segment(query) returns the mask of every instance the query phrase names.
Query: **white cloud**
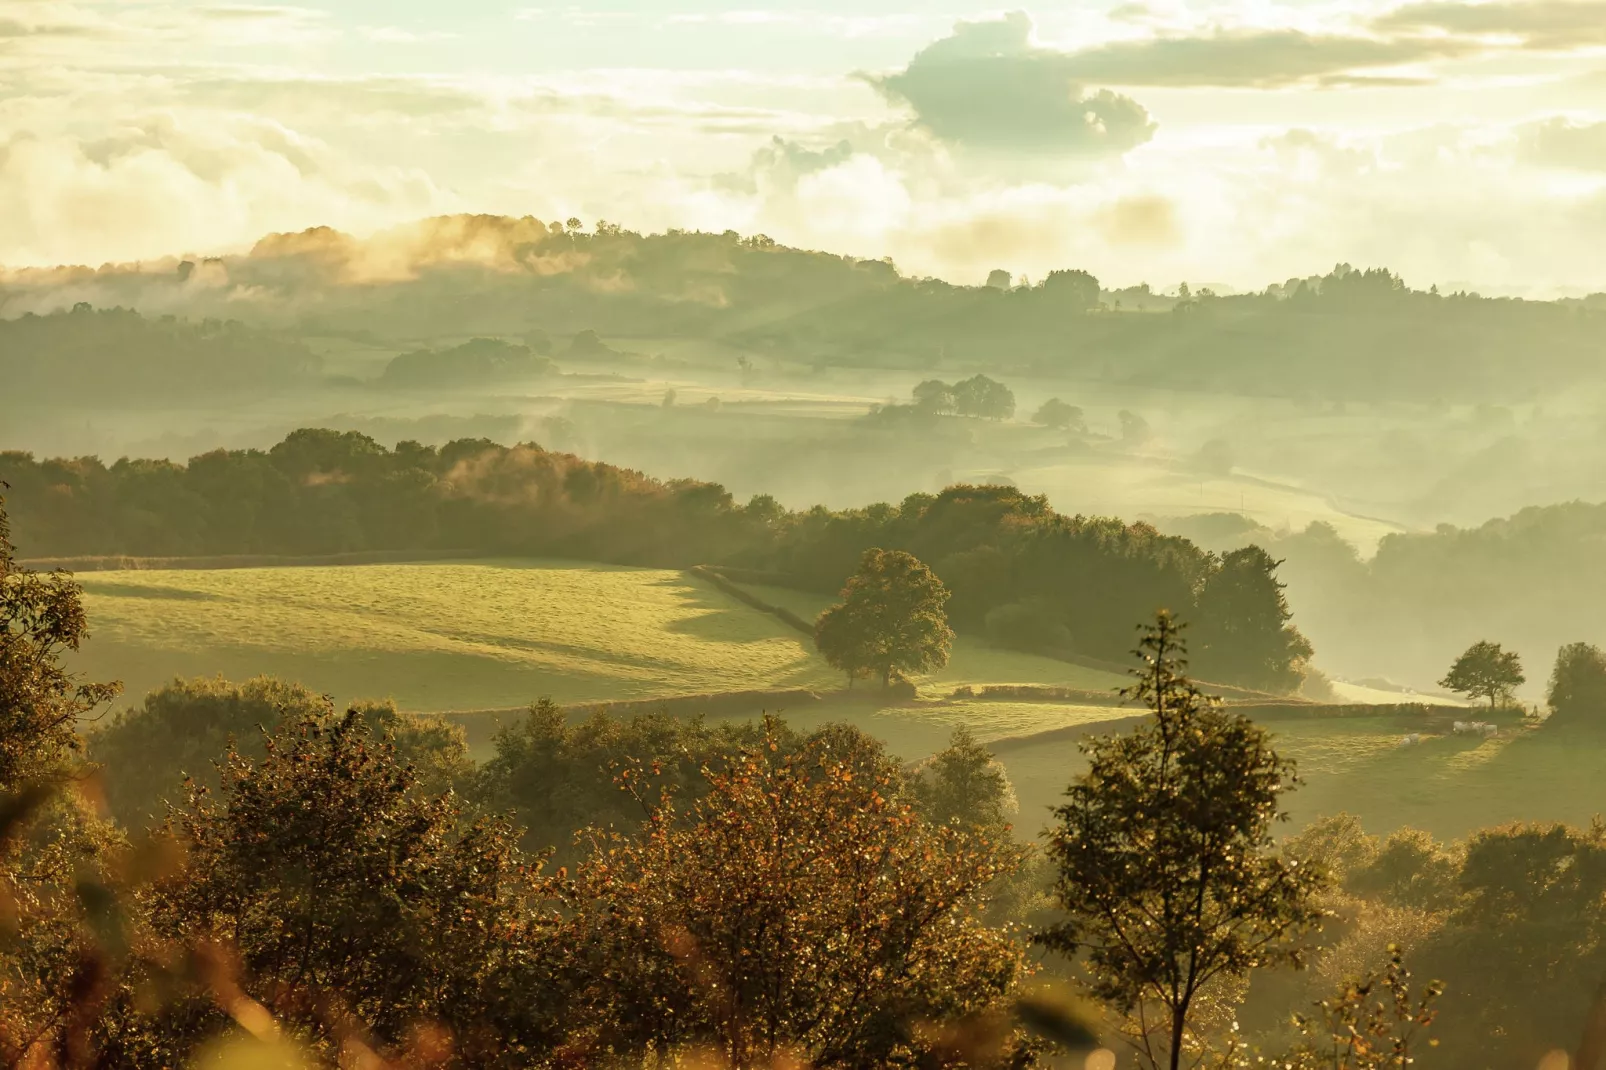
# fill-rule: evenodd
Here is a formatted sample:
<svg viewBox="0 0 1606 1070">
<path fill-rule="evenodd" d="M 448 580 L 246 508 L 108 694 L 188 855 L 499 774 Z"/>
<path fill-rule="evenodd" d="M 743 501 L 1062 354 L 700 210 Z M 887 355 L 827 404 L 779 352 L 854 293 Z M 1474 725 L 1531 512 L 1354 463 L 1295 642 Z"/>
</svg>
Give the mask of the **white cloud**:
<svg viewBox="0 0 1606 1070">
<path fill-rule="evenodd" d="M 377 43 L 410 45 L 459 39 L 460 35 L 446 31 L 416 31 L 393 26 L 366 26 L 361 28 L 362 36 L 366 39 Z"/>
<path fill-rule="evenodd" d="M 68 135 L 13 135 L 0 146 L 0 202 L 22 208 L 0 214 L 0 259 L 11 265 L 120 261 L 154 257 L 187 250 L 212 251 L 237 245 L 250 235 L 305 225 L 317 219 L 344 218 L 363 228 L 454 206 L 452 199 L 421 172 L 362 166 L 328 147 L 270 122 L 237 116 L 156 114 L 125 122 L 108 136 L 89 140 Z"/>
</svg>

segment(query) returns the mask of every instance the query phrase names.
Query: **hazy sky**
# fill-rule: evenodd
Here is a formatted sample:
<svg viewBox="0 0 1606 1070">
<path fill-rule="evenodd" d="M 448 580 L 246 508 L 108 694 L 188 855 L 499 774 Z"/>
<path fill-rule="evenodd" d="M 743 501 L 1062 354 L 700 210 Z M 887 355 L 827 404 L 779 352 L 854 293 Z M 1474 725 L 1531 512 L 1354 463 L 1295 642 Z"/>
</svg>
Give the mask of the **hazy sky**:
<svg viewBox="0 0 1606 1070">
<path fill-rule="evenodd" d="M 1139 0 L 1002 9 L 888 0 L 612 0 L 530 7 L 482 0 L 347 0 L 299 5 L 240 5 L 162 0 L 0 0 L 0 264 L 106 261 L 241 248 L 265 232 L 324 224 L 360 232 L 431 213 L 473 211 L 611 220 L 642 231 L 679 227 L 766 233 L 785 242 L 895 260 L 906 271 L 971 282 L 998 266 L 1035 277 L 1054 267 L 1083 266 L 1110 283 L 1258 285 L 1325 271 L 1338 261 L 1395 267 L 1414 285 L 1470 281 L 1494 293 L 1606 291 L 1606 0 L 1143 3 Z"/>
</svg>

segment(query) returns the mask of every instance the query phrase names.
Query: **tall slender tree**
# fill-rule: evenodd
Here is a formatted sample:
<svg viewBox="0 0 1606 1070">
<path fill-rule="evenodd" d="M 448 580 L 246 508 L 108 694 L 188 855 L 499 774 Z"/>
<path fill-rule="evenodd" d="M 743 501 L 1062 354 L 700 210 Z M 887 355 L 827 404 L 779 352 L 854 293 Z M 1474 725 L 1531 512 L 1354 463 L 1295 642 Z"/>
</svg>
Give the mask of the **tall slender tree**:
<svg viewBox="0 0 1606 1070">
<path fill-rule="evenodd" d="M 1153 718 L 1130 733 L 1099 738 L 1083 745 L 1091 766 L 1067 789 L 1067 801 L 1057 809 L 1048 852 L 1060 871 L 1054 888 L 1064 919 L 1036 936 L 1040 944 L 1083 959 L 1095 994 L 1129 1018 L 1128 1038 L 1143 1066 L 1176 1069 L 1203 1044 L 1196 1018 L 1212 995 L 1258 966 L 1302 960 L 1302 935 L 1322 917 L 1313 897 L 1324 881 L 1318 870 L 1277 854 L 1271 834 L 1281 794 L 1295 783 L 1293 766 L 1273 752 L 1266 731 L 1201 694 L 1187 678 L 1181 626 L 1163 611 L 1141 640 L 1136 683 L 1123 694 L 1148 706 Z"/>
</svg>

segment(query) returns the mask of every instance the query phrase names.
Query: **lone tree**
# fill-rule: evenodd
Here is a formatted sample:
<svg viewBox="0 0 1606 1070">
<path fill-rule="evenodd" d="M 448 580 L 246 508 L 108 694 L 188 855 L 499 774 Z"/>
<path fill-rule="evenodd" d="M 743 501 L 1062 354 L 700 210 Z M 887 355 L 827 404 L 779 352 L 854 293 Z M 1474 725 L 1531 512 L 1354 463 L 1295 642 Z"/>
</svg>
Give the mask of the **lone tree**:
<svg viewBox="0 0 1606 1070">
<path fill-rule="evenodd" d="M 1036 942 L 1084 960 L 1097 996 L 1128 1016 L 1127 1038 L 1142 1066 L 1177 1070 L 1186 1051 L 1199 1051 L 1199 1017 L 1214 995 L 1258 966 L 1301 962 L 1301 937 L 1322 915 L 1312 900 L 1326 879 L 1318 869 L 1276 854 L 1271 831 L 1281 793 L 1295 783 L 1292 765 L 1272 751 L 1265 730 L 1202 695 L 1186 677 L 1181 626 L 1162 611 L 1135 653 L 1143 662 L 1125 696 L 1144 702 L 1154 717 L 1131 733 L 1097 738 L 1083 745 L 1091 766 L 1067 790 L 1068 801 L 1058 807 L 1048 853 L 1059 869 L 1054 891 L 1065 919 L 1037 935 Z"/>
<path fill-rule="evenodd" d="M 842 602 L 821 614 L 815 629 L 816 646 L 829 664 L 854 678 L 878 674 L 886 688 L 896 673 L 921 672 L 947 665 L 953 636 L 944 610 L 950 593 L 928 567 L 908 552 L 871 548 L 864 553 L 858 570 L 848 581 L 842 592 Z"/>
<path fill-rule="evenodd" d="M 1474 698 L 1487 697 L 1492 711 L 1498 702 L 1509 701 L 1515 688 L 1525 682 L 1519 656 L 1514 652 L 1507 652 L 1498 644 L 1487 641 L 1479 641 L 1467 649 L 1454 663 L 1445 677 L 1439 681 L 1439 685 Z"/>
<path fill-rule="evenodd" d="M 1549 683 L 1547 702 L 1557 723 L 1587 723 L 1606 724 L 1606 653 L 1592 644 L 1578 642 L 1560 647 Z"/>
<path fill-rule="evenodd" d="M 992 419 L 1007 420 L 1015 414 L 1016 402 L 1013 392 L 1006 386 L 981 374 L 955 383 L 951 389 L 957 414 Z"/>
<path fill-rule="evenodd" d="M 1085 431 L 1084 411 L 1079 407 L 1071 405 L 1058 398 L 1051 398 L 1042 404 L 1032 417 L 1034 423 L 1056 430 L 1068 430 L 1080 433 Z"/>
</svg>

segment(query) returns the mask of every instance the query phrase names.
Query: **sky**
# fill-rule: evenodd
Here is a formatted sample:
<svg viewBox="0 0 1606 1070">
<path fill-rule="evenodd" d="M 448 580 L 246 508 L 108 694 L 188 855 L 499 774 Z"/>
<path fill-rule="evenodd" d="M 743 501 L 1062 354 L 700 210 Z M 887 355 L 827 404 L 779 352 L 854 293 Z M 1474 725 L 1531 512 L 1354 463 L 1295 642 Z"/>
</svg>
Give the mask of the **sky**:
<svg viewBox="0 0 1606 1070">
<path fill-rule="evenodd" d="M 1085 268 L 1110 286 L 1178 283 L 1252 289 L 1348 264 L 1392 267 L 1410 283 L 1540 297 L 1606 291 L 1606 0 L 1126 0 L 995 8 L 932 0 L 595 0 L 591 3 L 391 0 L 242 5 L 184 0 L 0 0 L 0 265 L 89 264 L 244 250 L 265 233 L 325 225 L 362 235 L 436 213 L 477 212 L 614 222 L 642 232 L 679 228 L 766 234 L 788 244 L 895 261 L 904 272 L 975 284 L 997 267 L 1032 280 L 1055 268 Z"/>
</svg>

